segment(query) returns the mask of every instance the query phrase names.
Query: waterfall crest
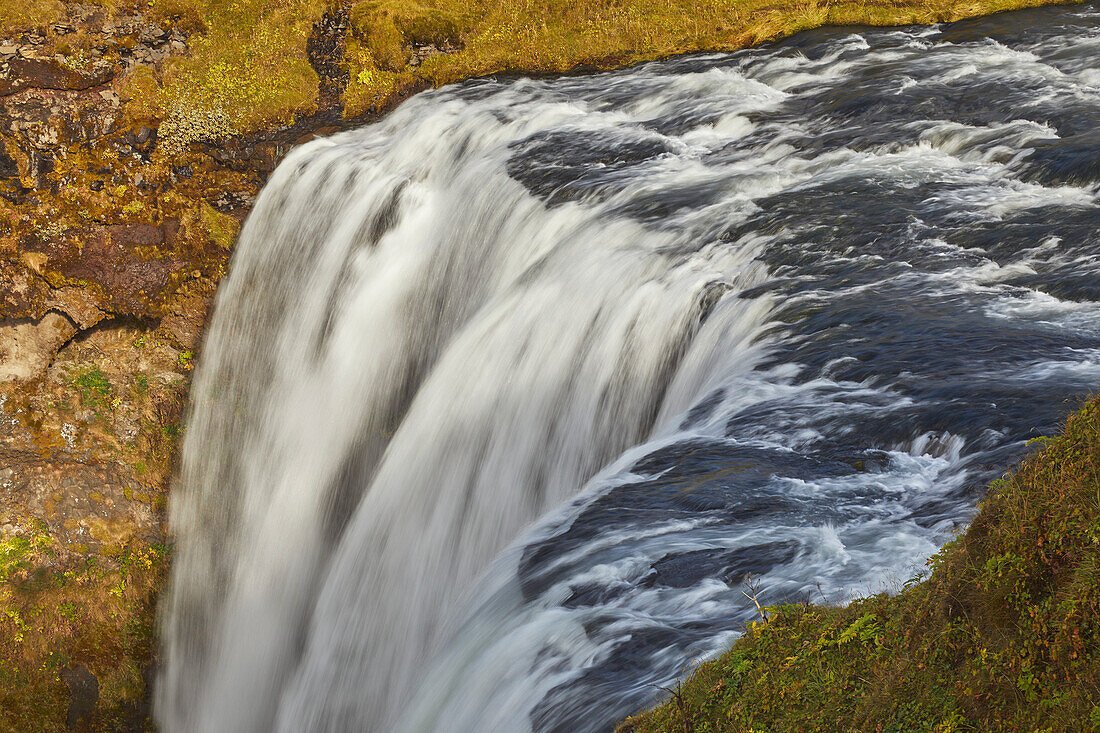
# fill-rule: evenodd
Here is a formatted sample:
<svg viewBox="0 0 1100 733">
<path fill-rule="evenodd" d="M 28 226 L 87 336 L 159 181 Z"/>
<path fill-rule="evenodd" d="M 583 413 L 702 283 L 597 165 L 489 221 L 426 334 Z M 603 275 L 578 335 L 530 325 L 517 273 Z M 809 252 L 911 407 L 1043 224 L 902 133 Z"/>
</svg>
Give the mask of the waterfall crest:
<svg viewBox="0 0 1100 733">
<path fill-rule="evenodd" d="M 170 521 L 180 543 L 167 635 L 170 660 L 160 707 L 169 727 L 190 730 L 388 730 L 429 654 L 442 642 L 464 593 L 519 530 L 578 491 L 597 469 L 652 432 L 666 391 L 700 327 L 722 300 L 761 273 L 749 252 L 686 244 L 683 237 L 565 205 L 550 211 L 504 174 L 498 155 L 522 123 L 504 124 L 476 107 L 454 105 L 427 118 L 398 113 L 380 129 L 313 143 L 291 154 L 268 184 L 244 230 L 209 333 Z M 744 316 L 746 333 L 757 322 Z"/>
</svg>

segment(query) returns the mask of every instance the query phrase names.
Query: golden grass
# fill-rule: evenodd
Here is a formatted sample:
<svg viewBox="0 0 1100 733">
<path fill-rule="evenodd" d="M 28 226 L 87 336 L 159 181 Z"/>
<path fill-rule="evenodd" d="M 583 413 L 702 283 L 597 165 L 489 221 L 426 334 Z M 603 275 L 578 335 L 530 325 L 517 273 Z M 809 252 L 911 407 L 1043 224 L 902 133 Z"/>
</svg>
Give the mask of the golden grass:
<svg viewBox="0 0 1100 733">
<path fill-rule="evenodd" d="M 500 72 L 555 73 L 581 68 L 609 69 L 683 53 L 710 50 L 734 50 L 826 24 L 891 25 L 948 21 L 1004 10 L 1048 4 L 1048 0 L 513 0 L 284 0 L 152 0 L 141 5 L 160 23 L 175 25 L 188 35 L 189 53 L 170 60 L 159 74 L 140 66 L 123 86 L 130 119 L 147 118 L 162 121 L 161 137 L 169 157 L 182 152 L 195 140 L 213 141 L 289 123 L 318 109 L 319 78 L 308 60 L 307 45 L 313 26 L 326 13 L 344 13 L 349 19 L 343 62 L 349 78 L 343 101 L 347 117 L 385 110 L 414 90 Z M 60 17 L 64 7 L 56 0 L 0 0 L 0 34 L 49 25 Z M 430 45 L 446 51 L 417 64 L 414 50 Z M 134 0 L 96 0 L 111 14 Z"/>
<path fill-rule="evenodd" d="M 14 35 L 27 29 L 45 27 L 61 18 L 63 7 L 59 0 L 1 0 L 0 5 L 0 36 Z"/>
<path fill-rule="evenodd" d="M 699 50 L 734 50 L 826 24 L 892 25 L 946 21 L 1006 10 L 1048 4 L 1051 0 L 521 0 L 507 3 L 489 0 L 152 0 L 92 0 L 110 13 L 143 7 L 154 20 L 180 28 L 188 35 L 189 53 L 170 60 L 158 75 L 141 66 L 124 85 L 130 119 L 149 118 L 162 122 L 161 137 L 169 157 L 183 152 L 193 141 L 213 141 L 289 123 L 318 109 L 319 78 L 308 60 L 307 43 L 315 23 L 326 13 L 345 13 L 349 19 L 343 63 L 349 78 L 343 101 L 347 118 L 385 110 L 414 90 L 500 72 L 555 73 L 581 68 L 607 69 Z M 61 18 L 64 6 L 57 0 L 0 0 L 0 35 L 45 27 Z M 447 51 L 418 65 L 413 51 L 428 44 Z"/>
<path fill-rule="evenodd" d="M 164 0 L 153 7 L 160 16 L 194 30 L 189 41 L 191 54 L 169 61 L 152 98 L 157 115 L 167 126 L 162 137 L 178 140 L 177 149 L 196 139 L 221 138 L 273 124 L 289 123 L 296 117 L 316 110 L 318 78 L 308 61 L 305 45 L 315 22 L 321 17 L 326 5 L 316 0 L 231 0 Z M 138 94 L 146 105 L 150 97 Z"/>
<path fill-rule="evenodd" d="M 343 62 L 349 78 L 344 97 L 346 117 L 386 110 L 413 90 L 500 72 L 554 73 L 581 68 L 608 69 L 679 54 L 707 50 L 734 50 L 827 24 L 891 25 L 948 21 L 997 11 L 1048 4 L 1050 0 L 521 0 L 507 3 L 490 0 L 285 0 L 272 3 L 263 0 L 158 0 L 154 6 L 159 16 L 192 31 L 190 55 L 173 63 L 155 87 L 134 95 L 136 105 L 151 106 L 167 125 L 162 132 L 170 150 L 181 150 L 194 139 L 215 139 L 285 123 L 316 110 L 319 79 L 307 60 L 306 44 L 313 24 L 326 12 L 345 12 L 349 19 Z M 428 44 L 447 50 L 416 66 L 413 50 Z"/>
</svg>

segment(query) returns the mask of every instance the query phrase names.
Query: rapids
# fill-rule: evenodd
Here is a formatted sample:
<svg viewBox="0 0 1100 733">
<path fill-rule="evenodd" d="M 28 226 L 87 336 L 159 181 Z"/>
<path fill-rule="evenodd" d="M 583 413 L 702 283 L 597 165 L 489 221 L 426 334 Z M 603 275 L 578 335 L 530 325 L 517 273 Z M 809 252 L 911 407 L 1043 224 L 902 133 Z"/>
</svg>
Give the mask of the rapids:
<svg viewBox="0 0 1100 733">
<path fill-rule="evenodd" d="M 752 576 L 765 603 L 806 598 L 833 602 L 902 586 L 971 515 L 980 490 L 1100 380 L 1100 4 L 1012 13 L 945 26 L 896 29 L 830 28 L 735 54 L 691 56 L 590 77 L 479 80 L 415 96 L 379 123 L 300 146 L 276 170 L 245 224 L 203 348 L 170 516 L 178 544 L 162 626 L 166 658 L 157 685 L 156 716 L 165 731 L 606 731 L 696 662 L 727 646 L 754 609 L 741 590 Z"/>
</svg>

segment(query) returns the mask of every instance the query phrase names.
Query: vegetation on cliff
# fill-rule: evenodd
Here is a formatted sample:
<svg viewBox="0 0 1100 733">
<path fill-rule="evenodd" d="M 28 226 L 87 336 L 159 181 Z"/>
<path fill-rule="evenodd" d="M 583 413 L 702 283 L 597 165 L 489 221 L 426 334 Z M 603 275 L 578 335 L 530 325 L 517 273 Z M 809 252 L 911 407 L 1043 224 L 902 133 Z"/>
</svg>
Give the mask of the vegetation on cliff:
<svg viewBox="0 0 1100 733">
<path fill-rule="evenodd" d="M 877 595 L 844 608 L 798 604 L 768 608 L 728 653 L 701 666 L 661 707 L 623 722 L 618 733 L 665 731 L 994 731 L 1064 731 L 1100 729 L 1100 399 L 1095 399 L 1069 418 L 1061 435 L 1037 442 L 1042 447 L 1009 476 L 993 483 L 970 529 L 930 560 L 931 576 L 923 582 L 913 581 L 897 596 Z"/>
<path fill-rule="evenodd" d="M 168 549 L 159 543 L 135 547 L 124 534 L 112 545 L 100 548 L 111 560 L 102 562 L 97 554 L 86 554 L 83 566 L 62 570 L 41 564 L 55 548 L 53 537 L 45 526 L 39 534 L 0 541 L 0 613 L 3 617 L 0 638 L 0 731 L 141 730 L 151 728 L 145 694 L 155 645 L 154 606 L 166 572 Z"/>
<path fill-rule="evenodd" d="M 826 24 L 892 25 L 949 21 L 1002 10 L 1047 4 L 1047 0 L 789 0 L 777 3 L 766 0 L 523 0 L 505 4 L 485 0 L 285 0 L 275 3 L 258 0 L 164 0 L 151 4 L 158 18 L 188 29 L 191 54 L 170 63 L 140 97 L 146 111 L 166 121 L 161 134 L 171 146 L 247 133 L 317 112 L 323 104 L 324 82 L 316 73 L 329 74 L 343 91 L 341 106 L 345 118 L 387 109 L 414 90 L 501 72 L 556 73 L 580 68 L 605 69 L 700 50 L 733 50 Z M 338 19 L 327 28 L 331 36 L 327 49 L 317 31 L 323 17 Z"/>
<path fill-rule="evenodd" d="M 167 497 L 166 489 L 180 429 L 179 416 L 191 354 L 173 349 L 166 332 L 130 324 L 98 329 L 64 346 L 41 381 L 15 389 L 9 385 L 0 399 L 0 567 L 0 731 L 141 730 L 150 728 L 146 692 L 155 651 L 155 605 L 170 557 L 162 526 Z"/>
</svg>

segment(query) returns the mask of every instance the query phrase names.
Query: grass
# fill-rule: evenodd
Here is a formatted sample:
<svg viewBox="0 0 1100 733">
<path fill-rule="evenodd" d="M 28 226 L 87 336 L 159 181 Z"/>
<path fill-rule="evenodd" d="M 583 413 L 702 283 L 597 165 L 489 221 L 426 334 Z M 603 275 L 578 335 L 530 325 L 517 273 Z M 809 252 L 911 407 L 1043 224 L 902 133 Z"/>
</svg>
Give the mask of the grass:
<svg viewBox="0 0 1100 733">
<path fill-rule="evenodd" d="M 153 655 L 155 598 L 166 572 L 169 551 L 162 545 L 129 544 L 119 547 L 117 556 L 108 564 L 90 555 L 81 569 L 58 571 L 49 560 L 50 537 L 44 534 L 25 541 L 20 537 L 0 544 L 0 600 L 0 730 L 23 731 L 65 731 L 69 697 L 60 673 L 79 662 L 99 679 L 99 697 L 92 719 L 84 721 L 84 729 L 102 731 L 140 729 L 152 729 L 139 702 L 145 697 L 146 668 Z M 14 551 L 19 561 L 12 562 Z"/>
<path fill-rule="evenodd" d="M 176 150 L 197 139 L 223 138 L 235 132 L 259 129 L 267 125 L 291 122 L 295 117 L 315 111 L 318 79 L 307 58 L 306 43 L 314 24 L 321 16 L 327 4 L 314 0 L 162 0 L 153 6 L 159 16 L 193 31 L 189 41 L 191 54 L 170 62 L 153 94 L 162 123 L 162 137 Z"/>
<path fill-rule="evenodd" d="M 152 6 L 162 21 L 190 30 L 190 54 L 171 62 L 160 80 L 146 68 L 135 73 L 127 89 L 133 114 L 158 118 L 165 152 L 178 155 L 193 141 L 216 140 L 289 122 L 318 110 L 319 78 L 307 59 L 310 30 L 325 14 L 346 16 L 348 29 L 341 40 L 340 63 L 348 78 L 342 101 L 346 117 L 385 110 L 415 90 L 500 72 L 558 73 L 580 68 L 612 68 L 693 51 L 737 49 L 826 24 L 890 25 L 944 21 L 1015 8 L 1047 4 L 1048 0 L 521 0 L 505 3 L 489 0 L 244 0 L 157 0 Z M 430 46 L 443 51 L 423 61 L 413 52 Z"/>
<path fill-rule="evenodd" d="M 59 0 L 7 0 L 0 4 L 0 38 L 15 34 L 28 28 L 44 27 L 58 20 L 62 15 L 63 7 Z"/>
<path fill-rule="evenodd" d="M 1095 399 L 1069 418 L 1061 435 L 1049 439 L 1011 475 L 994 483 L 967 533 L 946 545 L 931 561 L 932 576 L 894 596 L 878 595 L 841 608 L 799 604 L 771 608 L 725 655 L 700 667 L 665 704 L 622 723 L 618 733 L 665 731 L 1045 731 L 1100 730 L 1100 399 Z"/>
</svg>

